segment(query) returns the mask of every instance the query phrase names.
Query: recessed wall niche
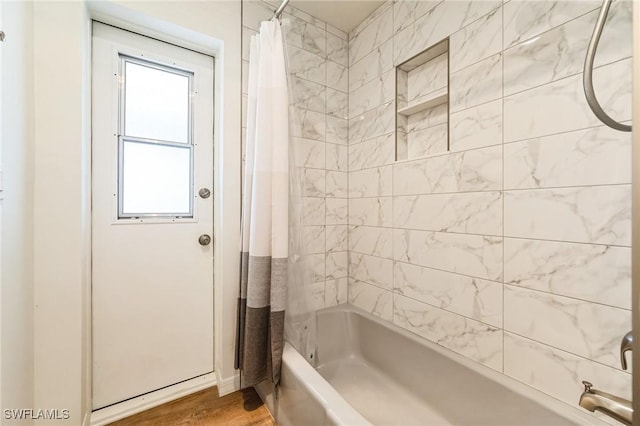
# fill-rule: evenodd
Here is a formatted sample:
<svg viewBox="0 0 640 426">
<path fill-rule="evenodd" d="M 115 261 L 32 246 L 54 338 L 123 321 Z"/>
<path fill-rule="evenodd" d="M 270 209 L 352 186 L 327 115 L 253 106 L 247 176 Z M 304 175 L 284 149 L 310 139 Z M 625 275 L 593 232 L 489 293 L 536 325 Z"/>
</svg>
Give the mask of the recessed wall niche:
<svg viewBox="0 0 640 426">
<path fill-rule="evenodd" d="M 447 38 L 406 61 L 396 67 L 396 160 L 405 160 L 425 157 L 449 151 L 449 127 L 448 123 L 449 111 L 449 42 Z"/>
</svg>

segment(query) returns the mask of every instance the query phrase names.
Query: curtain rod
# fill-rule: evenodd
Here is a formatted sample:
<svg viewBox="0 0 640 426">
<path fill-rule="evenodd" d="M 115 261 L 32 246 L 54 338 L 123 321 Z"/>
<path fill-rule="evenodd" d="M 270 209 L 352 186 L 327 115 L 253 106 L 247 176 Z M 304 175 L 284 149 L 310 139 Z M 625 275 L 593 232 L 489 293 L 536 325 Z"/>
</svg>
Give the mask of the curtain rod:
<svg viewBox="0 0 640 426">
<path fill-rule="evenodd" d="M 276 9 L 272 18 L 272 19 L 275 18 L 279 19 L 280 17 L 280 16 L 289 2 L 291 0 L 283 0 L 280 6 Z"/>
</svg>

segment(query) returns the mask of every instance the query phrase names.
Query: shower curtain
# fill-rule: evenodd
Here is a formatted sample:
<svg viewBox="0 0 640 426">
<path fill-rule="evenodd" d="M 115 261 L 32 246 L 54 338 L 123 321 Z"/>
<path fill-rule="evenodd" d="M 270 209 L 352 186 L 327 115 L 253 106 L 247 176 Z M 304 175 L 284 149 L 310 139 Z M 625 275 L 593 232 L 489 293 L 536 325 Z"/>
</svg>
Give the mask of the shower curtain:
<svg viewBox="0 0 640 426">
<path fill-rule="evenodd" d="M 281 360 L 284 343 L 284 323 L 288 274 L 289 214 L 289 100 L 282 33 L 278 20 L 261 23 L 260 33 L 251 39 L 246 140 L 241 239 L 241 268 L 236 357 L 236 368 L 241 369 L 242 386 L 251 386 L 267 379 L 278 385 L 280 377 Z"/>
</svg>

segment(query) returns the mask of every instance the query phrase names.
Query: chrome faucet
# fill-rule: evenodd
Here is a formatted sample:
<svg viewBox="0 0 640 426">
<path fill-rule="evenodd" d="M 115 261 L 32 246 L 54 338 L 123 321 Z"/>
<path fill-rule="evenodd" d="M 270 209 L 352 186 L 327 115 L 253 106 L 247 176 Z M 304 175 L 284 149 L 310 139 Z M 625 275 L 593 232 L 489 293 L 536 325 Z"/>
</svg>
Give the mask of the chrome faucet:
<svg viewBox="0 0 640 426">
<path fill-rule="evenodd" d="M 597 410 L 627 425 L 632 425 L 632 419 L 633 411 L 631 401 L 626 400 L 617 396 L 592 388 L 593 385 L 587 381 L 581 381 L 585 387 L 579 401 L 580 406 L 592 412 Z"/>
<path fill-rule="evenodd" d="M 627 362 L 625 357 L 625 353 L 632 350 L 633 340 L 632 332 L 630 330 L 623 338 L 621 342 L 620 349 L 621 365 L 623 370 L 627 370 L 628 367 Z"/>
</svg>

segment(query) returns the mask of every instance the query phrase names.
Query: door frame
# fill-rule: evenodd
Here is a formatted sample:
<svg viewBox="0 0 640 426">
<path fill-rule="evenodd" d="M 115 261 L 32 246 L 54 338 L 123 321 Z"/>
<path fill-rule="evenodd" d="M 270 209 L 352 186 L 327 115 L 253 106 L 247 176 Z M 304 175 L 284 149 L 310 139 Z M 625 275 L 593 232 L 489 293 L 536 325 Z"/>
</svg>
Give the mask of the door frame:
<svg viewBox="0 0 640 426">
<path fill-rule="evenodd" d="M 224 70 L 225 64 L 224 43 L 220 40 L 161 21 L 136 13 L 106 2 L 87 2 L 89 15 L 88 26 L 95 20 L 154 39 L 210 56 L 214 58 L 214 167 L 214 184 L 212 196 L 214 203 L 214 232 L 213 236 L 214 254 L 214 372 L 155 392 L 152 398 L 144 395 L 101 411 L 101 415 L 91 414 L 91 424 L 100 424 L 102 419 L 107 418 L 112 421 L 208 387 L 217 385 L 220 396 L 240 389 L 239 375 L 234 371 L 233 375 L 224 377 L 221 366 L 228 358 L 224 357 L 223 348 L 229 345 L 225 340 L 225 330 L 236 330 L 228 322 L 235 321 L 235 296 L 232 305 L 229 305 L 228 289 L 224 290 L 223 283 L 238 282 L 236 262 L 225 260 L 229 255 L 222 255 L 231 251 L 232 257 L 239 256 L 237 233 L 232 231 L 239 229 L 240 217 L 240 163 L 241 157 L 239 146 L 235 155 L 228 145 L 222 146 L 224 124 L 229 124 L 221 118 L 224 96 L 231 96 L 225 88 Z M 231 173 L 238 177 L 238 187 L 237 196 L 232 191 L 233 186 L 222 185 L 222 181 L 229 181 Z M 225 315 L 224 304 L 234 307 L 233 317 Z M 237 127 L 239 133 L 241 123 L 239 113 Z M 232 222 L 237 222 L 237 227 L 229 226 L 230 218 Z M 237 203 L 229 208 L 229 202 L 234 203 L 237 197 Z M 231 210 L 237 210 L 236 220 Z M 237 158 L 237 172 L 233 167 Z M 238 91 L 238 100 L 241 92 L 241 85 Z M 89 361 L 93 354 L 88 353 Z M 235 285 L 233 291 L 234 297 L 236 293 Z M 221 203 L 224 198 L 225 204 Z"/>
</svg>

